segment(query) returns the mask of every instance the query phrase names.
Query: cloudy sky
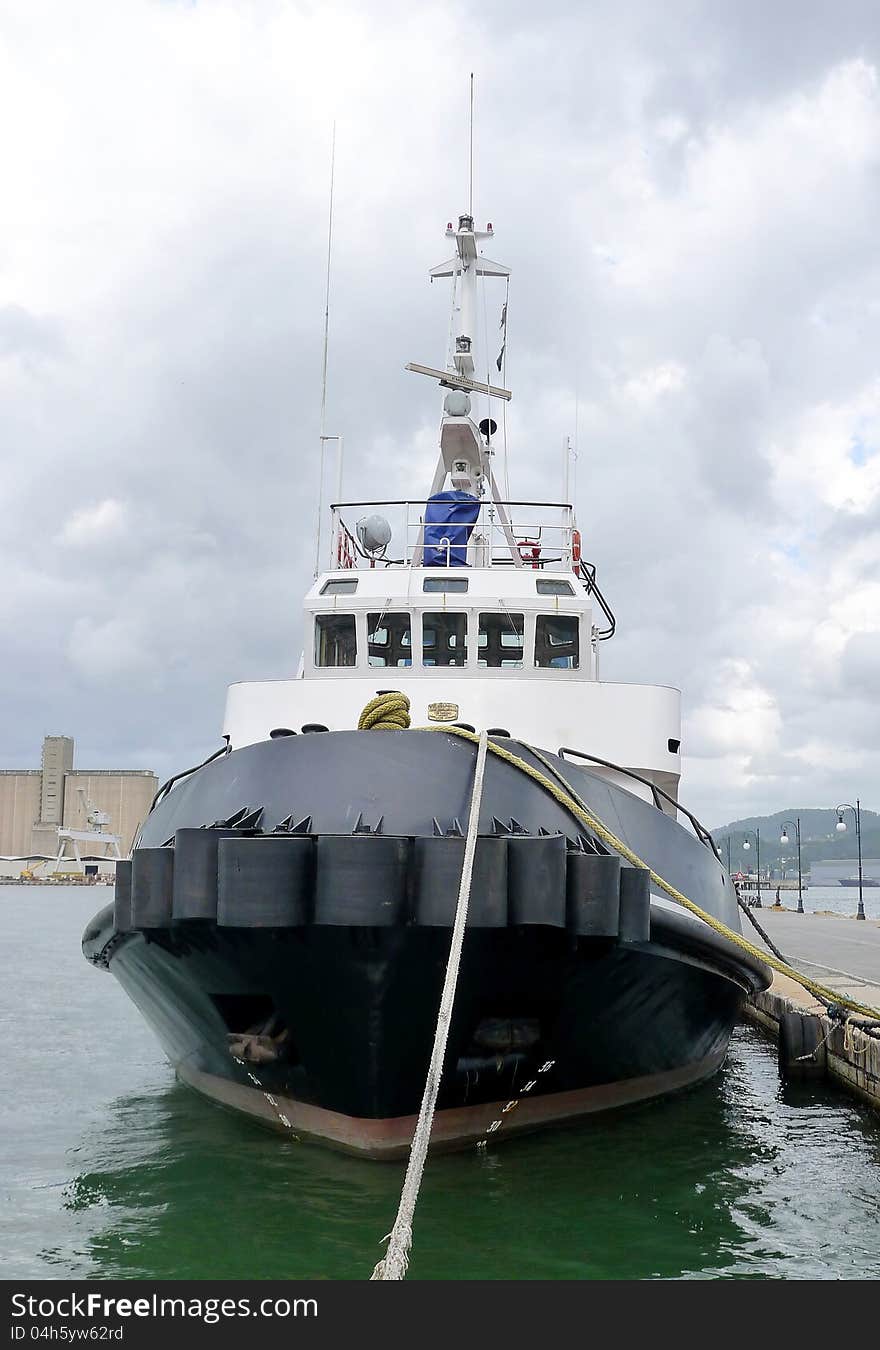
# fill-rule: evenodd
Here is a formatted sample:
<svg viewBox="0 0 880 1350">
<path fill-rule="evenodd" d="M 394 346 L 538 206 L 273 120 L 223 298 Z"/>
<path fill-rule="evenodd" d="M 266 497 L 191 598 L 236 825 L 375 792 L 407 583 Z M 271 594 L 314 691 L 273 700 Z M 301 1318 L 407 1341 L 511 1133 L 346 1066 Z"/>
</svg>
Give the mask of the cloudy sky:
<svg viewBox="0 0 880 1350">
<path fill-rule="evenodd" d="M 513 268 L 509 331 L 511 490 L 558 496 L 562 436 L 578 431 L 577 502 L 586 549 L 617 612 L 620 635 L 603 649 L 604 677 L 675 684 L 684 691 L 684 797 L 711 825 L 754 812 L 855 799 L 880 807 L 880 28 L 877 0 L 597 1 L 593 3 L 301 3 L 273 0 L 0 0 L 0 123 L 3 205 L 0 230 L 0 720 L 0 767 L 35 766 L 45 732 L 73 734 L 83 767 L 152 767 L 162 776 L 195 762 L 218 745 L 227 683 L 294 673 L 301 641 L 300 601 L 313 559 L 330 129 L 336 119 L 336 204 L 328 424 L 346 435 L 347 495 L 403 495 L 427 484 L 435 453 L 438 394 L 402 369 L 406 360 L 443 364 L 447 318 L 445 289 L 428 286 L 427 270 L 448 255 L 444 224 L 467 206 L 467 73 L 476 73 L 475 215 L 496 225 L 491 254 Z"/>
</svg>

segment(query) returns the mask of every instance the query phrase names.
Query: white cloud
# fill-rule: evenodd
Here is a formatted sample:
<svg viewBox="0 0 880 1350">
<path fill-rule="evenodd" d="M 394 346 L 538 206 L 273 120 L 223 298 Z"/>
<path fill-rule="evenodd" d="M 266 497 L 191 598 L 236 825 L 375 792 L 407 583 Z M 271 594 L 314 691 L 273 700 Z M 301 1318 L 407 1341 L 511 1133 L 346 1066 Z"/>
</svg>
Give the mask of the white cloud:
<svg viewBox="0 0 880 1350">
<path fill-rule="evenodd" d="M 780 713 L 773 695 L 758 682 L 748 661 L 742 658 L 731 658 L 718 664 L 713 688 L 708 691 L 707 698 L 688 715 L 685 725 L 686 744 L 690 755 L 711 758 L 719 754 L 740 757 L 745 774 L 751 757 L 774 749 L 778 743 L 781 723 Z"/>
<path fill-rule="evenodd" d="M 74 547 L 90 547 L 106 545 L 119 539 L 125 531 L 129 518 L 129 514 L 126 504 L 113 498 L 106 498 L 92 505 L 83 507 L 75 511 L 64 524 L 60 533 L 60 543 Z"/>
<path fill-rule="evenodd" d="M 328 424 L 346 436 L 346 494 L 402 496 L 426 489 L 438 412 L 435 389 L 401 370 L 408 359 L 437 364 L 445 346 L 447 293 L 425 279 L 446 250 L 443 229 L 466 195 L 467 52 L 492 53 L 477 70 L 476 213 L 496 223 L 495 256 L 512 266 L 508 430 L 513 495 L 559 492 L 561 439 L 578 425 L 578 486 L 584 539 L 621 624 L 602 661 L 605 677 L 679 684 L 686 712 L 684 798 L 713 822 L 790 802 L 880 796 L 873 683 L 880 626 L 880 273 L 875 240 L 880 208 L 880 36 L 873 4 L 820 8 L 803 25 L 800 6 L 649 5 L 491 4 L 331 3 L 312 9 L 277 0 L 212 3 L 11 0 L 0 45 L 0 117 L 16 134 L 7 138 L 0 264 L 1 617 L 7 642 L 0 687 L 9 726 L 2 762 L 33 763 L 48 722 L 71 731 L 93 763 L 138 762 L 146 747 L 163 773 L 216 744 L 227 682 L 296 670 L 300 596 L 312 571 L 330 121 L 338 121 Z"/>
</svg>

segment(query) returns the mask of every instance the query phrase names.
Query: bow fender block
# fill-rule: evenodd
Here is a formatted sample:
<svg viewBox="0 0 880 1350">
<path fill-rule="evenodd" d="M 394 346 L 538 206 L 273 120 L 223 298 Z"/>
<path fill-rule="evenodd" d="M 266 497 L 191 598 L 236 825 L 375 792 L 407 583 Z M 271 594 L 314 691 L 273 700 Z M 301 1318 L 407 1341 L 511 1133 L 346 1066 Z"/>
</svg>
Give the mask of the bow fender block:
<svg viewBox="0 0 880 1350">
<path fill-rule="evenodd" d="M 175 860 L 173 886 L 172 915 L 173 922 L 192 920 L 217 920 L 218 866 L 218 850 L 221 839 L 235 837 L 237 832 L 231 828 L 183 828 L 176 831 L 174 841 Z"/>
<path fill-rule="evenodd" d="M 132 863 L 128 860 L 117 862 L 115 872 L 114 907 L 114 927 L 118 933 L 128 932 L 132 930 L 132 904 L 131 885 Z"/>
<path fill-rule="evenodd" d="M 169 847 L 139 848 L 133 854 L 131 868 L 131 903 L 132 927 L 137 930 L 168 928 L 172 917 L 172 897 L 175 866 L 175 851 Z"/>
<path fill-rule="evenodd" d="M 407 915 L 407 871 L 410 841 L 405 837 L 357 834 L 348 836 L 321 835 L 317 838 L 314 922 L 318 925 L 387 927 L 405 923 Z"/>
<path fill-rule="evenodd" d="M 620 902 L 620 857 L 571 851 L 567 854 L 567 885 L 566 889 L 567 927 L 578 936 L 616 938 L 619 930 Z"/>
<path fill-rule="evenodd" d="M 217 922 L 219 926 L 263 928 L 276 928 L 300 926 L 308 922 L 313 884 L 315 845 L 309 836 L 223 838 L 219 841 Z"/>
<path fill-rule="evenodd" d="M 418 837 L 413 840 L 413 886 L 415 923 L 423 926 L 450 927 L 454 924 L 466 843 L 463 837 L 450 836 L 432 838 Z M 467 926 L 478 928 L 502 928 L 507 926 L 508 902 L 508 877 L 507 838 L 481 835 L 477 838 L 468 907 Z"/>
<path fill-rule="evenodd" d="M 566 840 L 562 834 L 545 836 L 514 836 L 507 839 L 508 860 L 508 920 L 511 925 L 539 925 L 566 928 Z"/>
<path fill-rule="evenodd" d="M 628 866 L 622 866 L 620 874 L 620 896 L 619 937 L 622 942 L 647 942 L 650 938 L 650 874 L 647 868 Z"/>
</svg>

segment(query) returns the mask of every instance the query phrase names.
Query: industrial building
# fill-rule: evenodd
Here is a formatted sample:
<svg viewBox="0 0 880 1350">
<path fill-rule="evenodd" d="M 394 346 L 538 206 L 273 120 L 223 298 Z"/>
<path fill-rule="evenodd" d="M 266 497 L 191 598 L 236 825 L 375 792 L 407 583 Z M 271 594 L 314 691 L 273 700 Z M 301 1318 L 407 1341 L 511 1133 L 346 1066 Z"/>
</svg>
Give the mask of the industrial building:
<svg viewBox="0 0 880 1350">
<path fill-rule="evenodd" d="M 159 785 L 156 775 L 150 770 L 94 770 L 74 768 L 74 739 L 63 736 L 46 736 L 43 742 L 41 769 L 0 770 L 0 858 L 55 857 L 59 851 L 59 829 L 94 835 L 96 820 L 101 822 L 96 829 L 118 838 L 122 856 L 128 855 L 137 827 L 145 817 Z M 84 852 L 108 857 L 115 851 L 109 846 L 91 839 L 81 845 Z M 0 863 L 4 873 L 17 875 L 21 867 Z"/>
</svg>

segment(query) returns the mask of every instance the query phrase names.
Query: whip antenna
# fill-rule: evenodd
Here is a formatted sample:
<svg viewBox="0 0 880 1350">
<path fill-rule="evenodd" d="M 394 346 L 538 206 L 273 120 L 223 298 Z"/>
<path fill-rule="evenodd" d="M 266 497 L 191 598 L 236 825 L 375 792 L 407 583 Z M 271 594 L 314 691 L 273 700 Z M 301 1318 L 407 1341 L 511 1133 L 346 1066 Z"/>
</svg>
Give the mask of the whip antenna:
<svg viewBox="0 0 880 1350">
<path fill-rule="evenodd" d="M 329 337 L 329 308 L 330 290 L 335 156 L 335 140 L 336 126 L 334 121 L 332 127 L 328 227 L 327 256 L 323 342 L 321 409 L 320 414 L 320 439 L 318 510 L 318 517 L 316 533 L 316 550 L 314 576 L 318 576 L 320 564 L 320 551 L 323 505 L 323 492 L 325 465 L 325 445 L 328 438 L 325 433 L 328 349 Z"/>
<path fill-rule="evenodd" d="M 470 77 L 470 99 L 469 122 L 469 201 L 468 212 L 470 216 L 473 216 L 473 122 L 474 100 L 474 76 L 472 71 Z"/>
</svg>

